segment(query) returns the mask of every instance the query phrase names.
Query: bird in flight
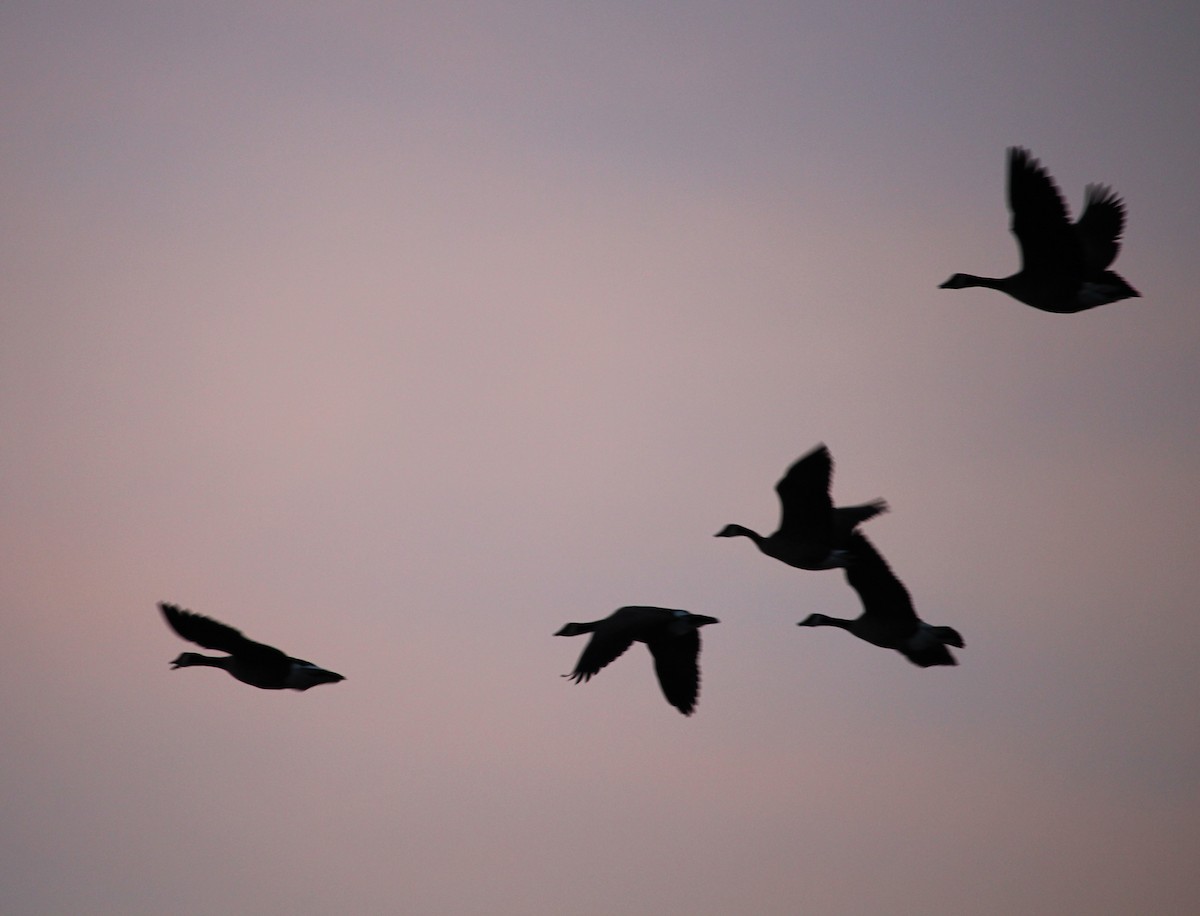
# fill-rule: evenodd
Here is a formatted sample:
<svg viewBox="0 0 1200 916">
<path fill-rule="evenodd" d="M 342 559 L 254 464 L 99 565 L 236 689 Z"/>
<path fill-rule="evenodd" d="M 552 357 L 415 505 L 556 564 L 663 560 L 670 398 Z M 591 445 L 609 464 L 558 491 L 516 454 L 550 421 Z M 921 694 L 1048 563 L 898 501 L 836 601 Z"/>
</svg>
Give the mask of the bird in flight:
<svg viewBox="0 0 1200 916">
<path fill-rule="evenodd" d="M 1118 254 L 1126 210 L 1121 199 L 1107 185 L 1087 184 L 1084 211 L 1073 224 L 1059 191 L 1044 167 L 1023 148 L 1013 147 L 1008 150 L 1008 199 L 1012 216 L 1011 229 L 1020 247 L 1021 269 L 1010 277 L 992 278 L 957 272 L 939 286 L 944 289 L 984 287 L 1001 291 L 1026 304 L 1047 312 L 1072 313 L 1141 295 L 1120 276 L 1108 269 Z"/>
<path fill-rule="evenodd" d="M 679 610 L 645 606 L 625 606 L 603 619 L 585 623 L 567 623 L 555 636 L 592 635 L 573 672 L 566 676 L 578 683 L 585 682 L 625 652 L 636 641 L 646 644 L 653 658 L 658 681 L 668 702 L 685 715 L 691 715 L 696 705 L 700 679 L 698 661 L 700 646 L 699 627 L 720 622 L 715 618 Z"/>
<path fill-rule="evenodd" d="M 848 620 L 815 613 L 800 622 L 799 626 L 837 626 L 874 645 L 898 651 L 915 664 L 922 667 L 956 665 L 957 661 L 946 646 L 963 648 L 964 643 L 960 635 L 950 627 L 928 625 L 916 615 L 909 592 L 871 543 L 861 533 L 854 533 L 850 538 L 854 559 L 845 572 L 847 581 L 858 594 L 863 606 L 863 613 L 856 619 Z"/>
<path fill-rule="evenodd" d="M 185 651 L 170 664 L 173 669 L 192 666 L 221 667 L 239 681 L 263 689 L 291 689 L 302 691 L 320 684 L 342 681 L 345 677 L 307 661 L 291 657 L 276 648 L 249 640 L 239 631 L 227 625 L 168 603 L 160 603 L 159 607 L 169 626 L 182 638 L 206 648 L 226 652 L 225 656 L 210 656 Z"/>
<path fill-rule="evenodd" d="M 852 559 L 847 540 L 858 524 L 888 510 L 886 502 L 880 499 L 862 505 L 834 508 L 830 494 L 833 463 L 828 448 L 822 443 L 795 462 L 775 487 L 781 504 L 781 517 L 778 529 L 767 537 L 738 524 L 729 524 L 714 536 L 719 537 L 745 536 L 751 539 L 763 553 L 794 567 L 809 570 L 822 570 L 846 565 Z"/>
</svg>

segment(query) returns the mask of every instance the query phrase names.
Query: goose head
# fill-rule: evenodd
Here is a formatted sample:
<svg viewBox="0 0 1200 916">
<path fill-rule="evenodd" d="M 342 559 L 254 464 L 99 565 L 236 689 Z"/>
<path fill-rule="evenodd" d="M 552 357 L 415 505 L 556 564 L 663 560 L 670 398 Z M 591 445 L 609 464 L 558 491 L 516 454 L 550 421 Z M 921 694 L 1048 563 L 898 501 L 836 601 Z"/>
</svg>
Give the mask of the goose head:
<svg viewBox="0 0 1200 916">
<path fill-rule="evenodd" d="M 745 536 L 753 539 L 756 538 L 756 533 L 738 524 L 729 524 L 713 536 L 718 537 L 726 537 Z"/>
<path fill-rule="evenodd" d="M 573 636 L 592 631 L 591 628 L 579 623 L 568 623 L 553 635 L 560 636 Z"/>
<path fill-rule="evenodd" d="M 818 613 L 813 613 L 802 621 L 798 622 L 797 626 L 807 626 L 811 627 L 827 625 L 831 624 L 831 619 L 826 615 Z"/>
<path fill-rule="evenodd" d="M 940 285 L 939 288 L 946 289 L 960 289 L 982 285 L 979 281 L 984 278 L 977 277 L 973 275 L 961 273 L 956 273 Z"/>
<path fill-rule="evenodd" d="M 172 662 L 170 666 L 172 670 L 184 667 L 202 665 L 206 665 L 205 657 L 193 652 L 183 652 Z"/>
</svg>

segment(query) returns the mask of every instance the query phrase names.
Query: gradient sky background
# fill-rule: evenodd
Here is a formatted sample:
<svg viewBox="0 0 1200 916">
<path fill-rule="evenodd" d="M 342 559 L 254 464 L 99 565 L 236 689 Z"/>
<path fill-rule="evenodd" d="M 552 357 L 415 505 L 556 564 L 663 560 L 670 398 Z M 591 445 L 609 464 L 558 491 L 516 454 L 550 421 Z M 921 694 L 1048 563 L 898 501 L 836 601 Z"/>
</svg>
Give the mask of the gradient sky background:
<svg viewBox="0 0 1200 916">
<path fill-rule="evenodd" d="M 1193 914 L 1200 886 L 1200 632 L 1195 573 L 1200 542 L 1200 312 L 1195 301 L 1200 8 L 1193 2 L 936 2 L 92 3 L 6 3 L 0 40 L 4 204 L 0 386 L 4 662 L 0 669 L 0 910 L 7 914 L 700 914 Z M 812 610 L 855 617 L 860 606 L 840 573 L 802 573 L 713 534 L 729 521 L 773 531 L 779 474 L 820 440 L 834 451 L 838 501 L 890 500 L 868 533 L 912 591 L 921 616 L 964 633 L 960 667 L 924 670 L 838 631 L 795 628 Z M 1130 209 L 1119 270 L 1144 296 L 1077 315 L 1044 315 L 993 291 L 936 289 L 955 270 L 1004 276 L 1018 266 L 1004 201 L 1005 148 L 1019 143 L 1043 160 L 1076 213 L 1087 181 L 1111 183 Z M 565 621 L 597 619 L 631 602 L 682 608 L 722 619 L 704 631 L 700 707 L 687 719 L 665 704 L 640 645 L 583 687 L 565 680 L 585 642 L 551 636 Z M 256 691 L 217 671 L 167 669 L 184 644 L 158 618 L 156 601 L 175 601 L 349 677 L 305 694 Z"/>
</svg>

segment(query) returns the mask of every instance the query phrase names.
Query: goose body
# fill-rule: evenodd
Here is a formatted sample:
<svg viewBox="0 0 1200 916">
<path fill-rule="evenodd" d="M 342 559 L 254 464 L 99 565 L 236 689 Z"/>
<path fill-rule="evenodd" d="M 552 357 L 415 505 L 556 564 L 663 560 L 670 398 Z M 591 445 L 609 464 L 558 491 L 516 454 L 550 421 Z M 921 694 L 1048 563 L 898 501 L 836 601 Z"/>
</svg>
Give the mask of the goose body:
<svg viewBox="0 0 1200 916">
<path fill-rule="evenodd" d="M 850 536 L 858 524 L 888 510 L 886 502 L 878 499 L 862 505 L 834 508 L 830 494 L 833 463 L 828 447 L 821 444 L 795 462 L 775 487 L 781 504 L 781 516 L 778 529 L 772 534 L 765 536 L 738 524 L 729 524 L 714 536 L 721 537 L 745 536 L 751 539 L 761 552 L 793 567 L 809 570 L 821 570 L 844 566 L 851 560 L 851 552 L 847 548 Z"/>
<path fill-rule="evenodd" d="M 167 603 L 160 603 L 159 607 L 169 626 L 182 638 L 206 648 L 226 652 L 226 656 L 210 656 L 185 651 L 170 664 L 173 669 L 192 666 L 221 667 L 239 681 L 263 689 L 291 689 L 302 691 L 317 685 L 345 680 L 343 676 L 304 660 L 291 657 L 276 648 L 249 640 L 238 630 L 209 618 Z"/>
<path fill-rule="evenodd" d="M 719 621 L 715 618 L 679 610 L 645 606 L 625 606 L 603 619 L 585 623 L 567 623 L 555 636 L 573 636 L 590 633 L 591 637 L 572 673 L 566 676 L 578 683 L 585 682 L 625 652 L 635 641 L 644 643 L 652 654 L 658 680 L 667 701 L 685 715 L 693 713 L 698 696 L 700 679 L 698 661 L 700 647 L 699 628 Z"/>
<path fill-rule="evenodd" d="M 850 538 L 854 560 L 846 569 L 846 580 L 858 594 L 863 606 L 862 616 L 852 620 L 830 617 L 823 614 L 813 614 L 797 625 L 802 626 L 837 626 L 874 645 L 898 651 L 916 665 L 923 667 L 956 665 L 957 661 L 946 646 L 963 648 L 964 643 L 960 635 L 950 627 L 932 626 L 919 619 L 915 612 L 909 592 L 870 542 L 862 534 L 856 533 Z"/>
<path fill-rule="evenodd" d="M 1066 205 L 1048 172 L 1024 149 L 1015 146 L 1008 150 L 1008 199 L 1012 217 L 1011 228 L 1021 251 L 1021 270 L 1005 278 L 982 277 L 963 273 L 954 274 L 939 287 L 949 289 L 984 287 L 1002 291 L 1023 303 L 1047 312 L 1073 313 L 1139 295 L 1121 276 L 1108 269 L 1118 254 L 1125 217 L 1124 202 L 1106 185 L 1087 185 L 1084 210 L 1077 222 L 1070 222 Z"/>
</svg>

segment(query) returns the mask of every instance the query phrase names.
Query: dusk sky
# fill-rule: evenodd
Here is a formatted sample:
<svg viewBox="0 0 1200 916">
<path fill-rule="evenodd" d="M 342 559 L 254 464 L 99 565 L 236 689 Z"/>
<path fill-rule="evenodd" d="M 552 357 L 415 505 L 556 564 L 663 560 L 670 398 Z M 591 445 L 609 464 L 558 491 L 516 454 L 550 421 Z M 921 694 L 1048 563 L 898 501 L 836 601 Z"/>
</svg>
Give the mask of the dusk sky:
<svg viewBox="0 0 1200 916">
<path fill-rule="evenodd" d="M 0 184 L 4 191 L 0 328 L 1 608 L 6 649 L 0 669 L 0 911 L 7 916 L 214 914 L 484 916 L 1195 914 L 1200 893 L 1200 358 L 1200 55 L 1200 4 L 1185 2 L 353 2 L 64 3 L 9 2 L 0 16 Z M 836 501 L 891 503 L 865 530 L 912 593 L 919 615 L 964 635 L 959 666 L 923 669 L 839 630 L 796 627 L 812 611 L 853 618 L 861 607 L 840 571 L 799 571 L 714 534 L 729 522 L 774 531 L 779 475 L 820 441 L 834 454 Z M 1020 264 L 1005 202 L 1005 148 L 1027 146 L 1078 214 L 1087 182 L 1111 184 L 1129 210 L 1117 270 L 1142 296 L 1074 315 L 1043 314 L 991 289 L 938 290 L 953 272 L 1006 276 Z M 721 619 L 702 631 L 700 703 L 687 718 L 665 702 L 640 644 L 582 686 L 565 679 L 586 643 L 552 634 L 632 603 L 685 609 Z M 185 644 L 161 620 L 156 602 L 173 601 L 347 676 L 304 693 L 256 690 L 217 670 L 168 668 Z"/>
</svg>

